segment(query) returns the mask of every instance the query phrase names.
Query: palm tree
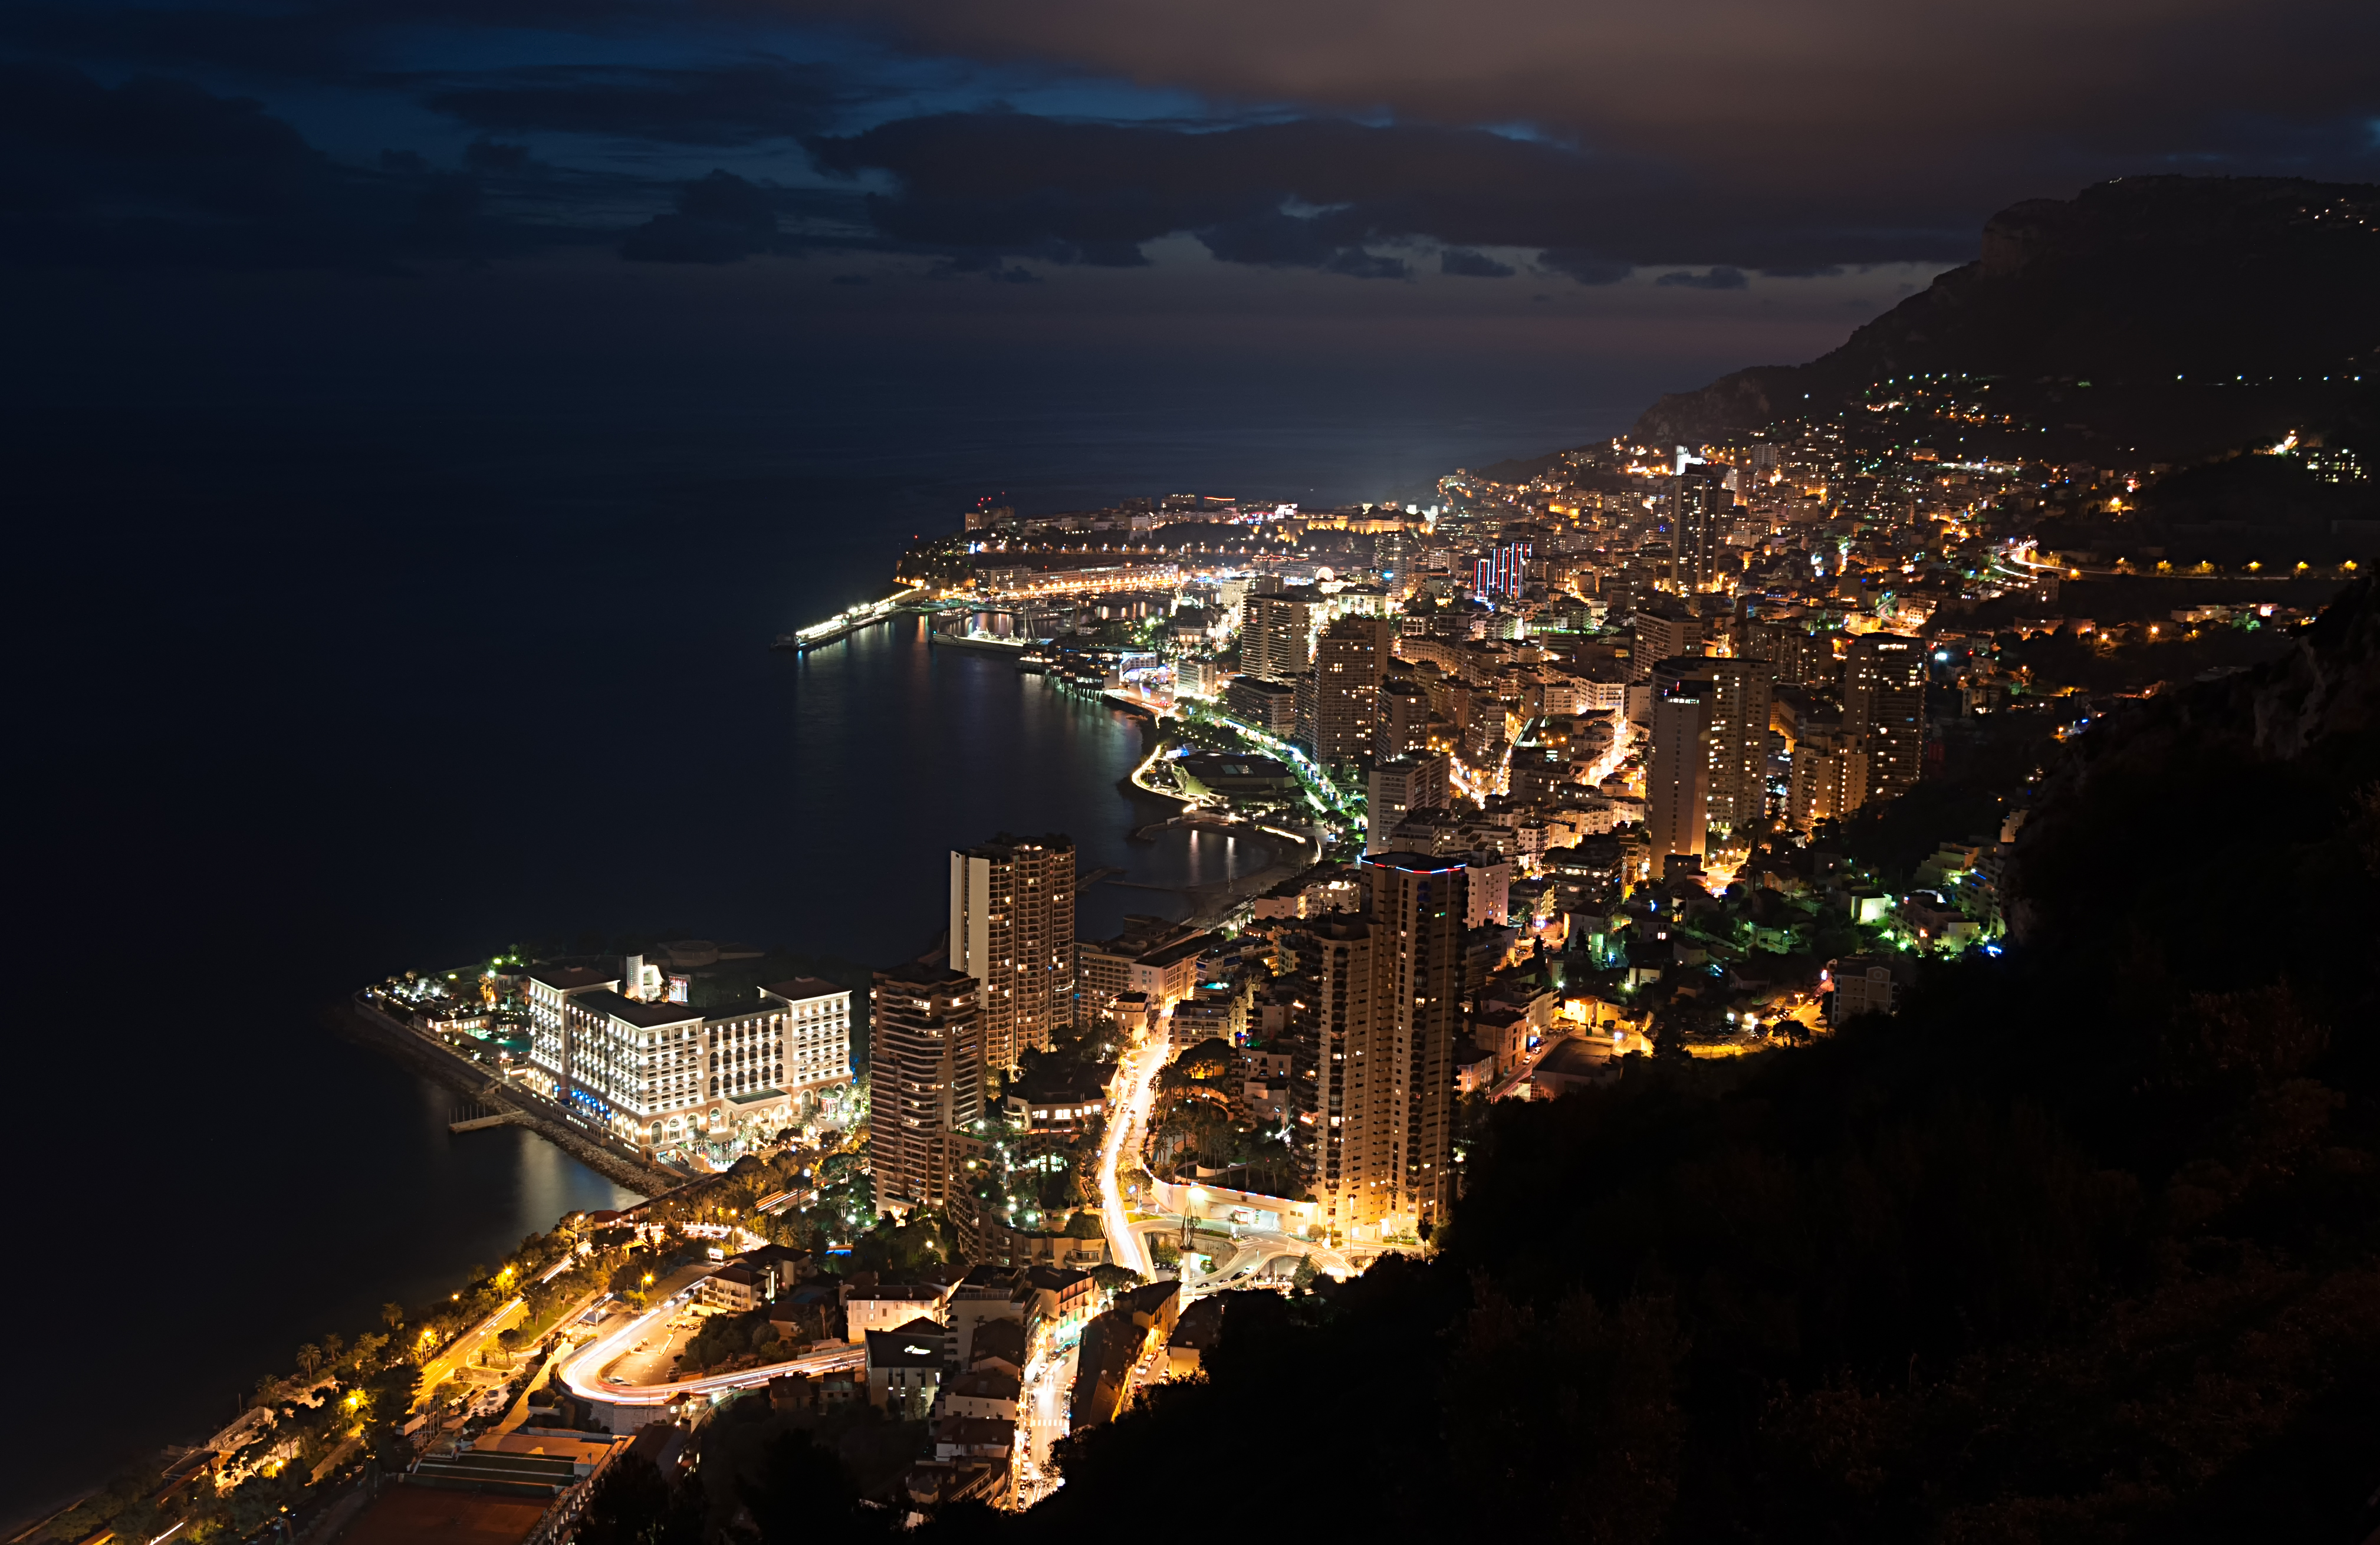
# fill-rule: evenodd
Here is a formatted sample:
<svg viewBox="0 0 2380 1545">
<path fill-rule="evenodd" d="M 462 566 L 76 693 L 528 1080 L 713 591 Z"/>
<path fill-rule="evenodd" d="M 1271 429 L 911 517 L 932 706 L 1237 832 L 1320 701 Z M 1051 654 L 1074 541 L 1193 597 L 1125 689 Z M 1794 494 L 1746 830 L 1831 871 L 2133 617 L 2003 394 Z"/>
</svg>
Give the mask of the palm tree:
<svg viewBox="0 0 2380 1545">
<path fill-rule="evenodd" d="M 320 1347 L 312 1344 L 308 1344 L 300 1347 L 297 1355 L 297 1360 L 301 1369 L 310 1381 L 322 1364 L 323 1356 Z"/>
<path fill-rule="evenodd" d="M 403 1325 L 404 1319 L 404 1310 L 401 1305 L 394 1302 L 388 1302 L 382 1305 L 381 1317 L 392 1332 Z"/>
</svg>

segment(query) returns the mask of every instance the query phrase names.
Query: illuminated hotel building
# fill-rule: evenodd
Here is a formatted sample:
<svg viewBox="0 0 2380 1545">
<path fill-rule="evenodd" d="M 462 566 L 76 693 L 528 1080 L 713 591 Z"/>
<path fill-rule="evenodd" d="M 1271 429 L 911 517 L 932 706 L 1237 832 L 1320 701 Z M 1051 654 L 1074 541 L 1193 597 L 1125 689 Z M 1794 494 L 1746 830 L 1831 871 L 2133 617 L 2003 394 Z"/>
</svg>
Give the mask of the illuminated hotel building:
<svg viewBox="0 0 2380 1545">
<path fill-rule="evenodd" d="M 1060 833 L 1025 840 L 1002 833 L 987 845 L 950 855 L 947 966 L 981 984 L 981 1044 L 987 1070 L 1006 1070 L 1017 1065 L 1025 1050 L 1048 1051 L 1054 1031 L 1074 1024 L 1075 855 L 1071 839 Z"/>
<path fill-rule="evenodd" d="M 1367 915 L 1361 920 L 1332 919 L 1318 927 L 1318 1092 L 1315 1190 L 1322 1221 L 1343 1236 L 1363 1239 L 1412 1235 L 1442 1223 L 1452 1198 L 1451 1133 L 1455 1045 L 1460 1029 L 1469 875 L 1463 866 L 1410 852 L 1364 858 L 1360 870 L 1368 894 Z"/>
<path fill-rule="evenodd" d="M 577 967 L 540 967 L 528 973 L 532 1083 L 588 1125 L 645 1150 L 664 1152 L 698 1142 L 761 1143 L 797 1120 L 802 1097 L 849 1084 L 850 991 L 811 978 L 759 988 L 747 1006 L 704 1010 L 675 1003 L 646 1002 L 621 994 L 621 979 Z"/>
</svg>

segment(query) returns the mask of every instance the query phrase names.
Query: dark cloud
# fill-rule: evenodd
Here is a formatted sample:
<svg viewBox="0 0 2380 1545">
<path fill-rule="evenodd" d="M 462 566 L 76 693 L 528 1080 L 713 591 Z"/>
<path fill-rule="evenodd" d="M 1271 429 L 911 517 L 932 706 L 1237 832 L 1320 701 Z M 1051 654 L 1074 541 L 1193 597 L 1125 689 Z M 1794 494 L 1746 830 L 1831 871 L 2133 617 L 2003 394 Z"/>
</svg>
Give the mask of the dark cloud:
<svg viewBox="0 0 2380 1545">
<path fill-rule="evenodd" d="M 1585 286 L 1600 286 L 1617 283 L 1628 277 L 1633 271 L 1633 264 L 1610 259 L 1600 254 L 1579 249 L 1558 248 L 1540 250 L 1536 263 L 1543 269 L 1565 275 Z"/>
<path fill-rule="evenodd" d="M 856 135 L 808 140 L 819 167 L 832 174 L 886 173 L 899 189 L 868 203 L 877 229 L 896 241 L 1045 256 L 1054 262 L 1138 262 L 1140 244 L 1178 232 L 1193 232 L 1220 261 L 1385 276 L 1405 273 L 1402 262 L 1368 249 L 1380 244 L 1424 238 L 1463 249 L 1507 246 L 1544 249 L 1544 265 L 1585 283 L 1609 283 L 1645 264 L 1718 261 L 1754 267 L 1811 262 L 1819 253 L 1873 262 L 1964 258 L 1974 241 L 1970 225 L 1934 231 L 1845 227 L 1840 209 L 1817 201 L 1710 204 L 1657 167 L 1482 131 L 1306 120 L 1219 128 L 1089 123 L 1007 113 L 937 115 L 899 119 Z"/>
<path fill-rule="evenodd" d="M 476 128 L 513 132 L 564 132 L 706 147 L 742 146 L 819 134 L 835 126 L 849 110 L 880 99 L 883 89 L 862 81 L 839 67 L 779 60 L 762 60 L 713 68 L 660 68 L 616 66 L 555 66 L 484 74 L 445 83 L 423 93 L 427 105 Z"/>
<path fill-rule="evenodd" d="M 1040 276 L 1019 265 L 1006 265 L 994 254 L 978 252 L 948 257 L 934 263 L 924 275 L 929 280 L 943 281 L 979 276 L 995 283 L 1016 284 L 1036 284 L 1044 282 Z"/>
<path fill-rule="evenodd" d="M 0 65 L 0 195 L 10 209 L 58 211 L 106 203 L 121 210 L 170 211 L 257 217 L 298 207 L 321 162 L 291 126 L 267 116 L 257 102 L 216 96 L 183 82 L 140 77 L 111 89 L 75 70 L 30 64 Z"/>
<path fill-rule="evenodd" d="M 1228 261 L 1370 274 L 1405 271 L 1384 243 L 1437 243 L 1441 274 L 1493 277 L 1483 247 L 1543 250 L 1539 266 L 1593 285 L 1643 266 L 1815 275 L 1866 262 L 1963 261 L 1984 215 L 2019 198 L 2064 193 L 2102 176 L 2166 169 L 2367 178 L 2380 172 L 2380 8 L 2364 0 L 2138 0 L 2119 12 L 2018 0 L 1983 20 L 1945 0 L 1829 0 L 1776 26 L 1745 24 L 1730 0 L 1692 0 L 1585 16 L 1569 0 L 1483 0 L 1457 8 L 1406 0 L 1218 0 L 1189 10 L 1165 0 L 290 0 L 273 6 L 31 2 L 0 8 L 0 51 L 253 82 L 294 79 L 377 99 L 396 113 L 423 104 L 496 141 L 550 133 L 604 140 L 581 157 L 814 143 L 828 164 L 897 179 L 855 240 L 895 250 L 990 251 L 1062 263 L 1135 265 L 1156 237 L 1194 232 Z M 1185 86 L 1221 104 L 1215 122 L 1092 123 L 1018 113 L 918 114 L 843 140 L 822 138 L 898 109 L 1050 84 L 1087 70 L 1101 88 Z M 17 200 L 61 195 L 18 164 L 6 187 Z M 1266 103 L 1266 122 L 1232 120 L 1232 103 Z M 1529 126 L 1509 137 L 1460 127 L 1487 122 Z M 471 163 L 474 174 L 503 178 L 525 168 Z"/>
<path fill-rule="evenodd" d="M 1516 269 L 1475 250 L 1460 248 L 1448 248 L 1441 252 L 1440 272 L 1445 274 L 1458 276 L 1494 278 L 1509 277 L 1515 274 Z"/>
<path fill-rule="evenodd" d="M 107 87 L 75 70 L 39 65 L 0 64 L 0 261 L 18 265 L 395 269 L 416 259 L 481 261 L 594 240 L 604 234 L 589 211 L 651 198 L 649 185 L 535 167 L 516 148 L 484 141 L 466 151 L 462 171 L 440 171 L 413 151 L 384 151 L 370 167 L 338 164 L 253 101 L 214 93 L 188 82 L 142 77 Z"/>
<path fill-rule="evenodd" d="M 1261 266 L 1308 268 L 1361 278 L 1402 278 L 1407 268 L 1400 260 L 1367 252 L 1353 236 L 1352 225 L 1330 211 L 1318 216 L 1302 216 L 1276 208 L 1196 228 L 1196 235 L 1211 254 L 1220 261 Z"/>
<path fill-rule="evenodd" d="M 685 186 L 677 192 L 675 213 L 660 215 L 628 235 L 619 249 L 623 258 L 642 262 L 714 263 L 735 262 L 769 249 L 777 232 L 777 215 L 767 191 L 752 182 L 721 169 Z"/>
<path fill-rule="evenodd" d="M 1708 204 L 1824 211 L 1813 228 L 1973 229 L 1993 208 L 2118 175 L 2170 169 L 2369 178 L 2380 110 L 2380 12 L 2369 0 L 2143 0 L 2115 7 L 2018 0 L 1983 13 L 1953 0 L 1839 0 L 1756 14 L 1732 0 L 1581 8 L 1573 0 L 1480 0 L 1456 6 L 1413 0 L 1214 0 L 1192 7 L 1163 0 L 781 0 L 797 15 L 865 21 L 919 49 L 982 59 L 1042 59 L 1151 86 L 1187 88 L 1215 101 L 1291 103 L 1308 113 L 1386 116 L 1404 124 L 1524 123 L 1604 157 L 1661 164 Z M 1715 249 L 1674 258 L 1681 262 L 1742 262 L 1738 253 Z M 1664 213 L 1688 234 L 1713 228 L 1674 206 Z M 1809 262 L 1865 262 L 1849 248 L 1813 253 Z"/>
<path fill-rule="evenodd" d="M 1655 280 L 1656 286 L 1663 287 L 1684 287 L 1707 290 L 1734 290 L 1747 288 L 1748 277 L 1741 269 L 1723 265 L 1714 267 L 1703 274 L 1682 271 L 1664 274 Z"/>
</svg>

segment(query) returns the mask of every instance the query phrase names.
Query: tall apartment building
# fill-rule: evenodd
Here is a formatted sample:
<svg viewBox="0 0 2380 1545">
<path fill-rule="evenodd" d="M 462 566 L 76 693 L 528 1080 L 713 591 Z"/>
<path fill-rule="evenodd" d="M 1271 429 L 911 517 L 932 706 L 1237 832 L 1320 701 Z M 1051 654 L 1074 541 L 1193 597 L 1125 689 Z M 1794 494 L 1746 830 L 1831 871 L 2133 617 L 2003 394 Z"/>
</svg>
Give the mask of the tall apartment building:
<svg viewBox="0 0 2380 1545">
<path fill-rule="evenodd" d="M 1403 677 L 1388 677 L 1381 682 L 1378 693 L 1378 737 L 1373 750 L 1376 757 L 1386 758 L 1426 749 L 1428 745 L 1429 696 L 1417 681 Z"/>
<path fill-rule="evenodd" d="M 1833 651 L 1834 634 L 1813 634 L 1800 619 L 1744 618 L 1740 627 L 1738 654 L 1775 664 L 1778 686 L 1821 686 L 1832 683 L 1838 672 Z"/>
<path fill-rule="evenodd" d="M 1648 681 L 1654 663 L 1680 656 L 1700 656 L 1706 654 L 1709 639 L 1708 621 L 1690 600 L 1664 596 L 1639 607 L 1633 618 L 1634 645 L 1630 663 L 1632 681 Z"/>
<path fill-rule="evenodd" d="M 689 1144 L 731 1141 L 758 1144 L 794 1123 L 803 1097 L 849 1082 L 849 991 L 811 978 L 758 989 L 749 1002 L 711 1010 L 629 997 L 617 991 L 623 979 L 579 968 L 540 968 L 529 972 L 532 1078 L 542 1092 L 622 1140 L 663 1154 Z"/>
<path fill-rule="evenodd" d="M 980 1035 L 980 983 L 952 969 L 911 965 L 875 973 L 871 995 L 871 1037 L 869 1150 L 879 1213 L 907 1204 L 945 1207 L 965 1186 L 954 1174 L 954 1143 L 984 1113 L 985 1067 Z"/>
<path fill-rule="evenodd" d="M 1658 878 L 1670 855 L 1701 856 L 1706 851 L 1710 776 L 1709 724 L 1716 685 L 1707 677 L 1687 676 L 1671 684 L 1652 701 L 1652 746 L 1645 776 L 1646 827 L 1653 873 Z"/>
<path fill-rule="evenodd" d="M 1451 1131 L 1455 1048 L 1460 1029 L 1469 875 L 1462 864 L 1407 852 L 1369 856 L 1362 861 L 1369 905 L 1362 920 L 1331 919 L 1317 929 L 1318 1077 L 1314 1186 L 1327 1227 L 1358 1238 L 1412 1234 L 1441 1224 L 1452 1198 Z"/>
<path fill-rule="evenodd" d="M 1446 809 L 1450 803 L 1450 759 L 1444 753 L 1402 753 L 1378 761 L 1367 777 L 1367 851 L 1380 851 L 1390 846 L 1390 833 L 1415 809 Z"/>
<path fill-rule="evenodd" d="M 1025 1050 L 1048 1051 L 1054 1033 L 1074 1024 L 1075 854 L 1071 839 L 1058 833 L 1033 839 L 1000 833 L 990 844 L 950 854 L 948 966 L 980 983 L 982 1010 L 980 1032 L 986 1068 L 1000 1071 L 1017 1066 Z"/>
<path fill-rule="evenodd" d="M 1688 465 L 1668 481 L 1665 513 L 1671 529 L 1672 578 L 1680 592 L 1699 593 L 1713 589 L 1720 574 L 1721 539 L 1733 512 L 1734 498 L 1725 482 L 1728 468 L 1711 464 Z"/>
<path fill-rule="evenodd" d="M 1709 699 L 1710 770 L 1708 820 L 1731 829 L 1742 829 L 1762 821 L 1767 813 L 1767 761 L 1775 667 L 1766 662 L 1720 656 L 1701 663 L 1714 684 Z"/>
<path fill-rule="evenodd" d="M 1925 646 L 1918 639 L 1876 632 L 1852 639 L 1845 655 L 1842 695 L 1845 728 L 1862 740 L 1867 759 L 1867 780 L 1864 798 L 1888 798 L 1913 785 L 1921 773 L 1925 727 L 1924 703 L 1925 671 Z"/>
<path fill-rule="evenodd" d="M 1384 617 L 1345 615 L 1328 625 L 1318 639 L 1315 663 L 1316 700 L 1313 748 L 1317 760 L 1328 766 L 1344 766 L 1374 754 L 1377 742 L 1382 677 L 1393 652 L 1394 625 Z"/>
<path fill-rule="evenodd" d="M 1786 820 L 1794 830 L 1807 836 L 1819 821 L 1847 816 L 1864 802 L 1868 783 L 1868 760 L 1863 740 L 1839 724 L 1808 724 L 1802 727 L 1791 753 Z"/>
<path fill-rule="evenodd" d="M 1315 604 L 1310 594 L 1304 596 L 1251 593 L 1243 600 L 1243 623 L 1240 640 L 1242 671 L 1247 675 L 1283 682 L 1311 668 Z"/>
<path fill-rule="evenodd" d="M 1286 680 L 1272 680 L 1245 674 L 1232 677 L 1224 687 L 1223 703 L 1227 710 L 1244 722 L 1278 738 L 1293 738 L 1296 730 L 1296 688 Z"/>
</svg>

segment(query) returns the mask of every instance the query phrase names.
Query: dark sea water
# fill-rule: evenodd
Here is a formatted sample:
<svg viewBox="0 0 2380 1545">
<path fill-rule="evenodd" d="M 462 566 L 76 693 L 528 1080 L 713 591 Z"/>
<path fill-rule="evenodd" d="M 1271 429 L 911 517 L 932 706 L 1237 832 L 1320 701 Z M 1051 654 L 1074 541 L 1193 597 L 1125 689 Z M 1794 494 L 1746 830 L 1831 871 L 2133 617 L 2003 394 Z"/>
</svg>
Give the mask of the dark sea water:
<svg viewBox="0 0 2380 1545">
<path fill-rule="evenodd" d="M 1127 839 L 1147 814 L 1117 790 L 1142 747 L 1136 724 L 981 654 L 932 649 L 905 622 L 797 662 L 765 647 L 775 635 L 881 589 L 900 545 L 988 492 L 1041 509 L 1188 488 L 1337 501 L 1422 483 L 1458 464 L 1572 444 L 1623 422 L 1651 382 L 1427 382 L 1372 374 L 1258 389 L 1231 379 L 1058 382 L 731 391 L 676 382 L 514 392 L 515 383 L 224 379 L 217 390 L 132 372 L 119 385 L 18 393 L 8 412 L 12 964 L 7 1025 L 18 1137 L 4 1307 L 27 1375 L 0 1421 L 0 1519 L 25 1516 L 148 1449 L 204 1435 L 304 1340 L 370 1328 L 382 1301 L 423 1297 L 566 1210 L 615 1199 L 610 1186 L 525 1133 L 447 1134 L 452 1096 L 321 1028 L 321 1007 L 389 970 L 457 964 L 516 941 L 638 932 L 739 940 L 879 964 L 920 952 L 941 928 L 947 849 L 1006 830 L 1072 833 L 1083 862 L 1164 887 L 1263 865 L 1260 845 Z M 1183 904 L 1167 891 L 1104 884 L 1086 897 L 1084 929 Z"/>
</svg>

